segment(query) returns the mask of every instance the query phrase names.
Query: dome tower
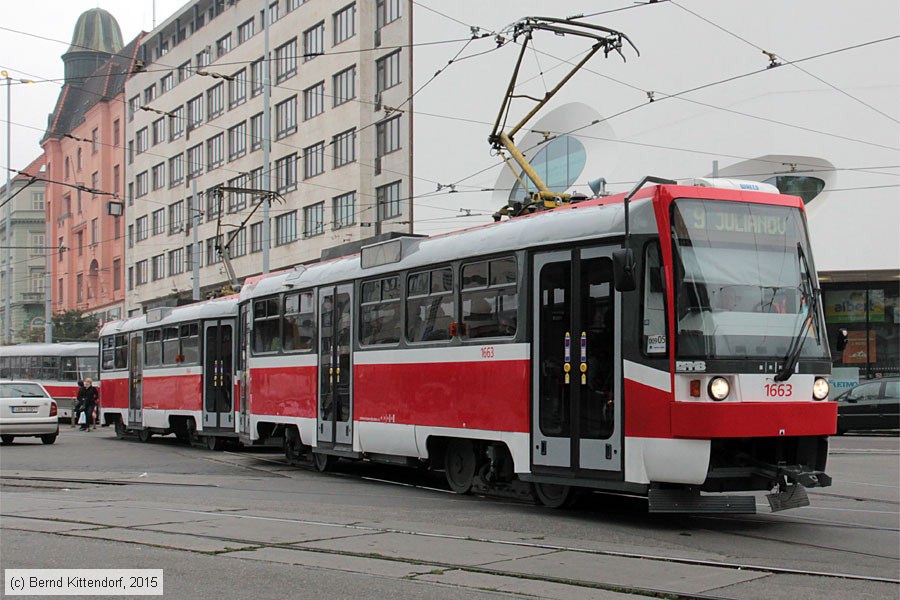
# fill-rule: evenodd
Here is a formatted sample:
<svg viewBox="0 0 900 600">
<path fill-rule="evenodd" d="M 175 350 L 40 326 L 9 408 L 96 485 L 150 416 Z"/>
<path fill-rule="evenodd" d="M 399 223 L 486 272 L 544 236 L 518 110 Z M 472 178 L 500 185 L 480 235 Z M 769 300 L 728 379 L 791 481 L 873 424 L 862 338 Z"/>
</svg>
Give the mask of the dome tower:
<svg viewBox="0 0 900 600">
<path fill-rule="evenodd" d="M 92 73 L 114 54 L 118 53 L 123 47 L 121 31 L 116 19 L 107 11 L 99 8 L 95 8 L 82 13 L 77 20 L 70 46 L 66 53 L 62 55 L 65 66 L 65 81 L 70 84 L 81 85 L 86 77 Z"/>
</svg>

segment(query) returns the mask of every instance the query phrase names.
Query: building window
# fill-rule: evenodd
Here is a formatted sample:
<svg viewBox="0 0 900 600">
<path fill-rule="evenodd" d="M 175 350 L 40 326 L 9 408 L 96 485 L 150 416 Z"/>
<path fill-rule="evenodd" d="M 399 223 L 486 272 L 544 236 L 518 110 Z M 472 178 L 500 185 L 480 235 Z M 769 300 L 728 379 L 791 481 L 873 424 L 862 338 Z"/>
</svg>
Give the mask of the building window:
<svg viewBox="0 0 900 600">
<path fill-rule="evenodd" d="M 98 243 L 99 239 L 99 218 L 93 218 L 91 222 L 91 244 L 93 245 Z"/>
<path fill-rule="evenodd" d="M 255 97 L 263 92 L 264 78 L 264 63 L 263 59 L 258 59 L 250 64 L 250 79 L 251 97 Z"/>
<path fill-rule="evenodd" d="M 255 20 L 251 18 L 238 26 L 237 34 L 238 36 L 238 44 L 242 44 L 254 36 Z"/>
<path fill-rule="evenodd" d="M 355 149 L 356 137 L 356 128 L 351 130 L 341 133 L 333 137 L 332 142 L 333 163 L 334 169 L 356 161 Z"/>
<path fill-rule="evenodd" d="M 276 139 L 280 139 L 297 131 L 297 97 L 293 96 L 282 102 L 275 105 Z"/>
<path fill-rule="evenodd" d="M 231 33 L 230 33 L 218 39 L 216 43 L 216 50 L 217 58 L 221 57 L 228 53 L 231 49 L 232 45 L 232 37 Z"/>
<path fill-rule="evenodd" d="M 246 69 L 242 69 L 234 74 L 232 79 L 229 83 L 229 107 L 232 108 L 245 102 L 247 97 L 247 92 Z"/>
<path fill-rule="evenodd" d="M 355 25 L 356 7 L 354 3 L 333 14 L 333 45 L 335 46 L 351 38 L 356 34 Z"/>
<path fill-rule="evenodd" d="M 122 286 L 122 270 L 121 259 L 113 259 L 112 267 L 113 273 L 113 290 L 116 291 L 120 290 Z"/>
<path fill-rule="evenodd" d="M 148 192 L 149 183 L 149 179 L 148 172 L 144 171 L 136 176 L 135 183 L 136 189 L 135 194 L 136 198 L 144 197 Z"/>
<path fill-rule="evenodd" d="M 280 192 L 290 191 L 296 189 L 297 185 L 296 172 L 297 159 L 295 153 L 275 161 L 276 189 Z"/>
<path fill-rule="evenodd" d="M 92 154 L 97 154 L 99 147 L 99 129 L 95 127 L 92 131 L 91 138 L 92 150 Z"/>
<path fill-rule="evenodd" d="M 203 121 L 203 100 L 202 95 L 198 95 L 187 102 L 188 122 L 188 131 L 195 129 L 201 125 Z"/>
<path fill-rule="evenodd" d="M 222 261 L 221 247 L 222 243 L 222 236 L 220 236 L 206 239 L 206 262 L 207 266 L 215 264 Z"/>
<path fill-rule="evenodd" d="M 276 83 L 280 83 L 285 80 L 296 74 L 297 70 L 297 40 L 295 38 L 275 49 L 275 55 L 276 77 Z"/>
<path fill-rule="evenodd" d="M 169 217 L 169 233 L 173 234 L 181 232 L 183 227 L 184 213 L 184 201 L 178 201 L 168 207 Z"/>
<path fill-rule="evenodd" d="M 165 93 L 173 89 L 175 80 L 174 73 L 170 73 L 160 78 L 160 85 L 161 93 Z"/>
<path fill-rule="evenodd" d="M 128 118 L 129 122 L 133 121 L 135 112 L 140 109 L 140 95 L 136 95 L 128 100 Z"/>
<path fill-rule="evenodd" d="M 195 178 L 203 173 L 202 144 L 198 144 L 192 147 L 187 150 L 188 178 L 189 180 Z"/>
<path fill-rule="evenodd" d="M 333 198 L 333 228 L 336 229 L 352 225 L 356 222 L 355 216 L 356 210 L 356 192 L 350 192 Z"/>
<path fill-rule="evenodd" d="M 263 113 L 259 113 L 250 117 L 250 127 L 251 151 L 259 150 L 262 146 L 263 134 Z"/>
<path fill-rule="evenodd" d="M 247 229 L 242 227 L 234 236 L 231 240 L 229 250 L 229 255 L 236 258 L 247 254 Z"/>
<path fill-rule="evenodd" d="M 228 199 L 227 212 L 232 213 L 238 212 L 244 209 L 247 205 L 247 194 L 239 192 L 229 192 Z M 241 175 L 241 176 L 228 180 L 228 186 L 236 188 L 244 188 L 248 186 L 248 175 Z"/>
<path fill-rule="evenodd" d="M 207 119 L 211 120 L 224 113 L 224 83 L 220 83 L 207 90 Z"/>
<path fill-rule="evenodd" d="M 297 211 L 292 211 L 289 213 L 280 215 L 275 218 L 275 246 L 283 245 L 297 240 Z"/>
<path fill-rule="evenodd" d="M 170 251 L 168 255 L 168 271 L 170 276 L 177 275 L 183 273 L 185 269 L 184 252 L 183 248 L 177 248 L 177 249 Z"/>
<path fill-rule="evenodd" d="M 307 0 L 287 0 L 286 11 L 290 12 L 296 9 Z"/>
<path fill-rule="evenodd" d="M 211 138 L 207 142 L 207 169 L 212 170 L 224 164 L 224 132 Z"/>
<path fill-rule="evenodd" d="M 174 187 L 182 181 L 184 176 L 184 161 L 182 153 L 169 159 L 169 188 Z"/>
<path fill-rule="evenodd" d="M 136 153 L 140 154 L 144 152 L 148 149 L 148 142 L 149 136 L 147 127 L 139 129 L 136 133 Z"/>
<path fill-rule="evenodd" d="M 221 200 L 218 188 L 212 188 L 207 190 L 205 195 L 206 201 L 206 217 L 207 221 L 215 220 L 220 212 Z"/>
<path fill-rule="evenodd" d="M 390 54 L 381 58 L 376 61 L 376 93 L 380 93 L 400 83 L 400 49 Z"/>
<path fill-rule="evenodd" d="M 92 197 L 96 197 L 98 192 L 100 191 L 100 181 L 99 172 L 96 171 L 91 174 L 91 189 Z"/>
<path fill-rule="evenodd" d="M 134 271 L 135 279 L 134 285 L 142 285 L 148 283 L 148 259 L 143 259 L 145 260 L 138 261 L 135 265 Z"/>
<path fill-rule="evenodd" d="M 45 210 L 45 192 L 32 192 L 31 196 L 32 200 L 32 206 L 31 206 L 33 210 Z"/>
<path fill-rule="evenodd" d="M 228 130 L 229 157 L 229 161 L 234 160 L 246 154 L 247 140 L 247 132 L 246 121 L 242 121 Z"/>
<path fill-rule="evenodd" d="M 144 89 L 144 105 L 148 105 L 151 102 L 156 99 L 156 86 L 155 84 L 148 87 Z"/>
<path fill-rule="evenodd" d="M 130 140 L 128 143 L 127 154 L 127 159 L 129 165 L 133 164 L 134 156 L 135 155 L 134 148 L 134 141 Z M 67 160 L 67 166 L 68 164 L 68 158 Z M 67 177 L 68 179 L 68 174 Z"/>
<path fill-rule="evenodd" d="M 324 44 L 325 30 L 324 21 L 319 23 L 311 28 L 306 30 L 303 35 L 304 62 L 312 60 L 317 56 L 324 53 Z"/>
<path fill-rule="evenodd" d="M 113 143 L 114 147 L 118 147 L 120 143 L 120 122 L 117 118 L 113 123 Z"/>
<path fill-rule="evenodd" d="M 152 212 L 151 219 L 152 235 L 160 235 L 165 233 L 165 208 L 161 208 Z"/>
<path fill-rule="evenodd" d="M 186 61 L 180 65 L 177 70 L 178 78 L 179 83 L 186 81 L 191 75 L 191 68 L 190 61 Z"/>
<path fill-rule="evenodd" d="M 319 203 L 303 208 L 304 226 L 303 233 L 304 237 L 311 237 L 324 234 L 324 201 Z"/>
<path fill-rule="evenodd" d="M 205 48 L 196 54 L 196 60 L 197 68 L 201 69 L 209 65 L 211 61 L 211 53 L 209 48 Z"/>
<path fill-rule="evenodd" d="M 120 191 L 120 169 L 119 165 L 114 165 L 113 170 L 113 194 L 117 197 Z"/>
<path fill-rule="evenodd" d="M 45 234 L 31 234 L 31 244 L 32 248 L 30 254 L 33 256 L 40 256 L 46 254 L 45 245 Z"/>
<path fill-rule="evenodd" d="M 151 261 L 152 273 L 152 280 L 156 281 L 165 278 L 165 254 L 160 254 L 152 257 Z"/>
<path fill-rule="evenodd" d="M 401 17 L 401 0 L 376 0 L 376 30 L 379 30 L 385 26 Z"/>
<path fill-rule="evenodd" d="M 376 157 L 379 158 L 400 149 L 400 115 L 383 121 L 376 124 Z"/>
<path fill-rule="evenodd" d="M 262 251 L 263 241 L 263 222 L 258 222 L 250 225 L 250 252 L 253 253 Z"/>
<path fill-rule="evenodd" d="M 135 223 L 136 231 L 136 241 L 140 242 L 147 239 L 149 234 L 148 217 L 145 215 L 137 218 Z"/>
<path fill-rule="evenodd" d="M 280 18 L 279 9 L 279 4 L 277 1 L 270 4 L 269 9 L 269 14 L 270 24 L 277 22 Z M 262 18 L 265 19 L 265 15 L 261 14 Z M 263 13 L 266 11 L 261 11 Z"/>
<path fill-rule="evenodd" d="M 156 145 L 166 141 L 165 132 L 165 117 L 163 117 L 153 122 L 152 127 L 152 145 Z"/>
<path fill-rule="evenodd" d="M 169 116 L 169 131 L 170 141 L 179 138 L 183 134 L 185 127 L 185 113 L 183 105 L 179 105 L 176 109 L 173 110 Z"/>
<path fill-rule="evenodd" d="M 325 147 L 324 142 L 320 142 L 304 149 L 304 179 L 308 179 L 323 173 L 325 169 L 324 165 Z"/>
<path fill-rule="evenodd" d="M 152 189 L 155 190 L 159 189 L 165 186 L 166 182 L 165 177 L 165 163 L 160 163 L 151 167 L 151 179 Z"/>
<path fill-rule="evenodd" d="M 308 120 L 324 112 L 325 104 L 325 95 L 324 80 L 311 87 L 306 89 L 303 93 L 304 99 L 304 120 Z"/>
<path fill-rule="evenodd" d="M 76 275 L 76 302 L 80 304 L 83 300 L 83 274 L 80 273 Z"/>
<path fill-rule="evenodd" d="M 333 76 L 333 106 L 339 106 L 356 97 L 355 79 L 356 77 L 356 64 L 342 71 Z"/>
<path fill-rule="evenodd" d="M 401 215 L 401 180 L 376 188 L 377 218 L 379 222 L 388 219 L 396 217 Z"/>
</svg>

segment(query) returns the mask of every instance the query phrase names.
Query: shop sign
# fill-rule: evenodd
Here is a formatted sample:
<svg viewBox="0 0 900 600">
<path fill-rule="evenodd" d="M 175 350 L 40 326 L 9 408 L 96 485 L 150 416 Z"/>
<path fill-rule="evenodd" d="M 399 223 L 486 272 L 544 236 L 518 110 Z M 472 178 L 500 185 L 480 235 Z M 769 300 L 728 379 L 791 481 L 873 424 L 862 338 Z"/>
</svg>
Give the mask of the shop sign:
<svg viewBox="0 0 900 600">
<path fill-rule="evenodd" d="M 866 290 L 836 290 L 826 292 L 825 312 L 827 323 L 866 323 L 866 312 L 870 322 L 885 322 L 885 311 L 884 290 L 877 289 L 869 291 L 869 303 L 866 307 Z"/>
</svg>

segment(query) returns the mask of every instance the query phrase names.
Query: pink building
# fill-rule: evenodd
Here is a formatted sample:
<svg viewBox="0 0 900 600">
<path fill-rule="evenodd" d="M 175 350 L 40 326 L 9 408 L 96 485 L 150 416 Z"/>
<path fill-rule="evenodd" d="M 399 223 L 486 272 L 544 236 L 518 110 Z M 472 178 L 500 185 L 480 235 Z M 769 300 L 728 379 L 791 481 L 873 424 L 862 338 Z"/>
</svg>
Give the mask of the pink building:
<svg viewBox="0 0 900 600">
<path fill-rule="evenodd" d="M 123 48 L 119 26 L 111 14 L 99 8 L 86 11 L 78 19 L 70 48 L 63 56 L 66 82 L 62 89 L 42 142 L 47 162 L 47 178 L 52 181 L 47 187 L 47 218 L 48 244 L 62 248 L 51 260 L 52 311 L 79 310 L 97 315 L 100 322 L 122 317 L 125 289 L 123 274 L 125 250 L 124 217 L 109 214 L 123 205 L 126 156 L 124 83 L 136 66 L 136 53 L 141 36 Z"/>
</svg>

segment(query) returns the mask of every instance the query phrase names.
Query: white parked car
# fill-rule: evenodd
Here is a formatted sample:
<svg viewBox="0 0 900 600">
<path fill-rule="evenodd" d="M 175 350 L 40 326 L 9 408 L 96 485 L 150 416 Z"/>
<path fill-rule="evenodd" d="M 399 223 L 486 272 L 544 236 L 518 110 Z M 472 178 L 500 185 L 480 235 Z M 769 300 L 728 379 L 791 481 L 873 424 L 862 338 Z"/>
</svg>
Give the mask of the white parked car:
<svg viewBox="0 0 900 600">
<path fill-rule="evenodd" d="M 25 381 L 1 381 L 0 386 L 0 439 L 4 445 L 11 444 L 15 437 L 39 437 L 44 444 L 53 444 L 58 436 L 59 429 L 57 404 L 41 384 Z"/>
</svg>

